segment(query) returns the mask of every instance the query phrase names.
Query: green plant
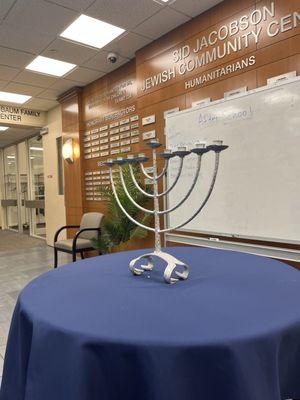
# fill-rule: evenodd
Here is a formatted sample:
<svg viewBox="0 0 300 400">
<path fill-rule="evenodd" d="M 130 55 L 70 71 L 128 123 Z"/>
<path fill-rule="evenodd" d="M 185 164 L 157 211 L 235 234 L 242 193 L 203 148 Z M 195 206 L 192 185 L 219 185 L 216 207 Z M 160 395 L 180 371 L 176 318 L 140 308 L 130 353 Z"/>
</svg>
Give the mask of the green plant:
<svg viewBox="0 0 300 400">
<path fill-rule="evenodd" d="M 91 240 L 94 248 L 100 250 L 102 254 L 109 253 L 113 250 L 112 249 L 123 243 L 127 242 L 131 239 L 141 239 L 147 237 L 148 231 L 139 227 L 127 218 L 118 205 L 112 190 L 113 189 L 109 186 L 99 188 L 99 191 L 102 196 L 106 198 L 107 204 L 107 209 L 103 225 L 101 229 L 101 234 L 99 238 L 94 238 Z M 136 220 L 147 226 L 150 224 L 151 218 L 151 214 L 144 214 L 131 202 L 125 192 L 120 179 L 119 174 L 115 174 L 114 178 L 116 190 L 121 203 L 128 213 Z M 137 203 L 144 207 L 149 201 L 149 197 L 143 194 L 137 189 L 132 180 L 128 166 L 123 166 L 123 172 L 124 180 L 129 193 L 136 203 Z M 140 169 L 136 166 L 134 166 L 134 172 L 136 179 L 141 187 L 146 191 L 149 192 L 149 187 L 144 185 L 142 182 Z"/>
</svg>

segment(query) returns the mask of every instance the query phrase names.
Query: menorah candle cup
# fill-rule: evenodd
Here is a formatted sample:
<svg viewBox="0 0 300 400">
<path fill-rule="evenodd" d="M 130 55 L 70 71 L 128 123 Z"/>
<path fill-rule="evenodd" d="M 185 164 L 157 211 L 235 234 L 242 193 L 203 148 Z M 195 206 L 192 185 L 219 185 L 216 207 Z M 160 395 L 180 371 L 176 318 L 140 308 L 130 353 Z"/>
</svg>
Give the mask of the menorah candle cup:
<svg viewBox="0 0 300 400">
<path fill-rule="evenodd" d="M 197 142 L 196 141 L 195 146 L 192 150 L 191 148 L 191 152 L 199 155 L 203 154 L 209 151 L 210 149 L 206 146 L 206 142 Z"/>
<path fill-rule="evenodd" d="M 224 145 L 223 146 L 223 141 L 221 140 L 215 140 L 211 143 L 213 144 L 209 146 L 210 149 L 216 152 L 220 152 L 228 148 L 228 146 Z"/>
<path fill-rule="evenodd" d="M 121 165 L 125 163 L 126 163 L 126 159 L 125 159 L 122 157 L 118 157 L 116 161 L 115 162 L 116 164 Z"/>
<path fill-rule="evenodd" d="M 133 154 L 129 154 L 131 155 L 128 155 L 126 161 L 127 163 L 132 164 L 137 161 L 136 160 L 136 159 Z"/>
<path fill-rule="evenodd" d="M 161 146 L 161 143 L 156 139 L 151 139 L 148 143 L 147 141 L 147 146 L 153 149 L 157 148 Z"/>
<path fill-rule="evenodd" d="M 189 153 L 190 155 L 190 151 L 188 149 L 187 151 L 187 146 L 185 146 L 181 145 L 183 146 L 179 146 L 178 145 L 177 150 L 174 151 L 173 154 L 180 157 L 184 157 L 188 155 Z"/>
<path fill-rule="evenodd" d="M 139 162 L 144 162 L 148 160 L 148 157 L 143 153 L 139 153 L 137 157 L 136 156 L 136 161 Z"/>
<path fill-rule="evenodd" d="M 113 159 L 107 159 L 107 161 L 103 164 L 110 167 L 111 167 L 115 164 L 114 163 Z"/>
<path fill-rule="evenodd" d="M 196 142 L 195 144 L 195 148 L 201 148 L 201 149 L 206 147 L 206 142 Z"/>
<path fill-rule="evenodd" d="M 169 159 L 175 156 L 175 155 L 172 151 L 171 149 L 165 149 L 164 152 L 161 153 L 160 156 L 167 160 L 168 159 Z"/>
<path fill-rule="evenodd" d="M 214 140 L 213 143 L 213 145 L 215 145 L 219 146 L 223 144 L 223 141 L 221 140 Z"/>
</svg>

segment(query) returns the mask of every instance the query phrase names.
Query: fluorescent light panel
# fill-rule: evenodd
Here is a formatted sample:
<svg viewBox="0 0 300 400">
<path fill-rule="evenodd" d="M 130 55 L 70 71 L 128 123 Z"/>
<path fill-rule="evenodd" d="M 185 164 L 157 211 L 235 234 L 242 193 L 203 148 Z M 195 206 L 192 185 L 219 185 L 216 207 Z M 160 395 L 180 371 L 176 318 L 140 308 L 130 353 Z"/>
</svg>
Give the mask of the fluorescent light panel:
<svg viewBox="0 0 300 400">
<path fill-rule="evenodd" d="M 10 127 L 0 126 L 0 131 L 2 132 L 8 130 L 6 129 L 10 129 L 8 128 Z"/>
<path fill-rule="evenodd" d="M 43 151 L 43 148 L 41 147 L 30 147 L 30 150 L 41 151 Z"/>
<path fill-rule="evenodd" d="M 63 76 L 72 70 L 77 66 L 74 64 L 69 63 L 42 56 L 38 56 L 25 68 L 28 70 L 49 75 L 54 76 L 61 77 Z"/>
<path fill-rule="evenodd" d="M 0 91 L 0 101 L 5 102 L 20 104 L 22 104 L 29 100 L 32 97 L 30 96 L 19 94 L 13 93 Z"/>
<path fill-rule="evenodd" d="M 77 18 L 65 31 L 61 33 L 61 37 L 80 43 L 100 49 L 109 43 L 124 32 L 125 30 L 116 26 L 110 24 L 83 14 Z"/>
<path fill-rule="evenodd" d="M 169 5 L 175 2 L 177 0 L 152 0 L 158 3 L 163 5 L 167 4 Z"/>
</svg>

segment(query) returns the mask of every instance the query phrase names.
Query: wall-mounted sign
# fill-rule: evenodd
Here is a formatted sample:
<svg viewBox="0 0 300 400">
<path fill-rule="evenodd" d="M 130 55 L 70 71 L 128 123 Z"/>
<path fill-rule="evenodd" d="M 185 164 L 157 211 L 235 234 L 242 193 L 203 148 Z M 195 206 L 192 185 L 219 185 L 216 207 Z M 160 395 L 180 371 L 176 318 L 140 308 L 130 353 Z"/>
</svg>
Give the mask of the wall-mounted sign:
<svg viewBox="0 0 300 400">
<path fill-rule="evenodd" d="M 120 118 L 128 114 L 132 113 L 136 111 L 136 106 L 134 105 L 132 105 L 125 108 L 121 109 L 120 109 L 104 115 L 98 118 L 96 118 L 87 122 L 86 124 L 88 128 L 101 123 L 112 120 Z"/>
<path fill-rule="evenodd" d="M 142 118 L 142 125 L 144 126 L 150 124 L 155 123 L 155 114 L 148 116 Z"/>
<path fill-rule="evenodd" d="M 139 90 L 144 93 L 167 82 L 189 75 L 195 74 L 198 72 L 203 74 L 195 78 L 185 82 L 185 89 L 190 89 L 196 86 L 202 85 L 207 82 L 249 67 L 255 65 L 256 59 L 254 55 L 246 57 L 244 56 L 245 52 L 255 51 L 261 41 L 267 38 L 274 38 L 281 34 L 298 28 L 300 24 L 300 12 L 291 10 L 287 15 L 277 15 L 277 13 L 283 13 L 278 5 L 278 11 L 274 0 L 269 3 L 263 4 L 257 3 L 256 8 L 247 14 L 242 15 L 238 18 L 227 22 L 220 26 L 216 26 L 209 31 L 203 33 L 188 40 L 182 45 L 167 52 L 159 56 L 169 60 L 169 65 L 163 70 L 158 70 L 156 66 L 160 62 L 153 62 L 153 68 L 150 75 L 145 77 L 141 76 Z M 237 59 L 239 54 L 243 52 L 244 58 L 234 62 L 232 60 L 233 58 Z M 206 69 L 210 73 L 203 73 Z M 215 70 L 211 71 L 214 66 Z"/>
<path fill-rule="evenodd" d="M 143 133 L 143 140 L 145 140 L 152 139 L 156 137 L 156 131 L 154 130 L 146 132 Z"/>
<path fill-rule="evenodd" d="M 89 99 L 89 101 L 87 104 L 89 109 L 93 109 L 95 107 L 100 106 L 104 103 L 110 102 L 114 104 L 118 104 L 122 102 L 126 101 L 133 97 L 135 90 L 135 81 L 132 79 L 127 79 L 127 80 L 119 82 L 113 86 L 106 90 L 105 90 L 98 95 L 96 95 Z"/>
<path fill-rule="evenodd" d="M 165 118 L 169 115 L 173 114 L 179 111 L 180 110 L 179 107 L 177 107 L 164 111 L 164 118 Z"/>
<path fill-rule="evenodd" d="M 37 111 L 21 107 L 12 106 L 8 105 L 0 105 L 0 123 L 11 125 L 17 125 L 35 127 L 43 127 L 46 123 L 46 113 L 41 111 Z"/>
<path fill-rule="evenodd" d="M 121 120 L 119 122 L 120 125 L 124 125 L 128 123 L 129 123 L 130 119 L 128 118 Z"/>
</svg>

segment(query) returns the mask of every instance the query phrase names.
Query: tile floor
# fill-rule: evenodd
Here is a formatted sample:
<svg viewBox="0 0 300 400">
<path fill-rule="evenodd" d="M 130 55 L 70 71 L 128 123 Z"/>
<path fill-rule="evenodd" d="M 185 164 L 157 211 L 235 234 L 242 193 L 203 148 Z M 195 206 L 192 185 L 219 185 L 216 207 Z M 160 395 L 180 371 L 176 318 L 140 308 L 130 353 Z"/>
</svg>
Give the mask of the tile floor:
<svg viewBox="0 0 300 400">
<path fill-rule="evenodd" d="M 17 298 L 20 291 L 26 284 L 36 277 L 52 268 L 53 262 L 53 249 L 46 245 L 45 241 L 32 238 L 12 232 L 0 230 L 0 385 L 2 375 L 4 358 L 8 332 L 12 315 Z M 70 255 L 63 253 L 59 253 L 59 265 L 65 264 L 71 261 Z"/>
</svg>

